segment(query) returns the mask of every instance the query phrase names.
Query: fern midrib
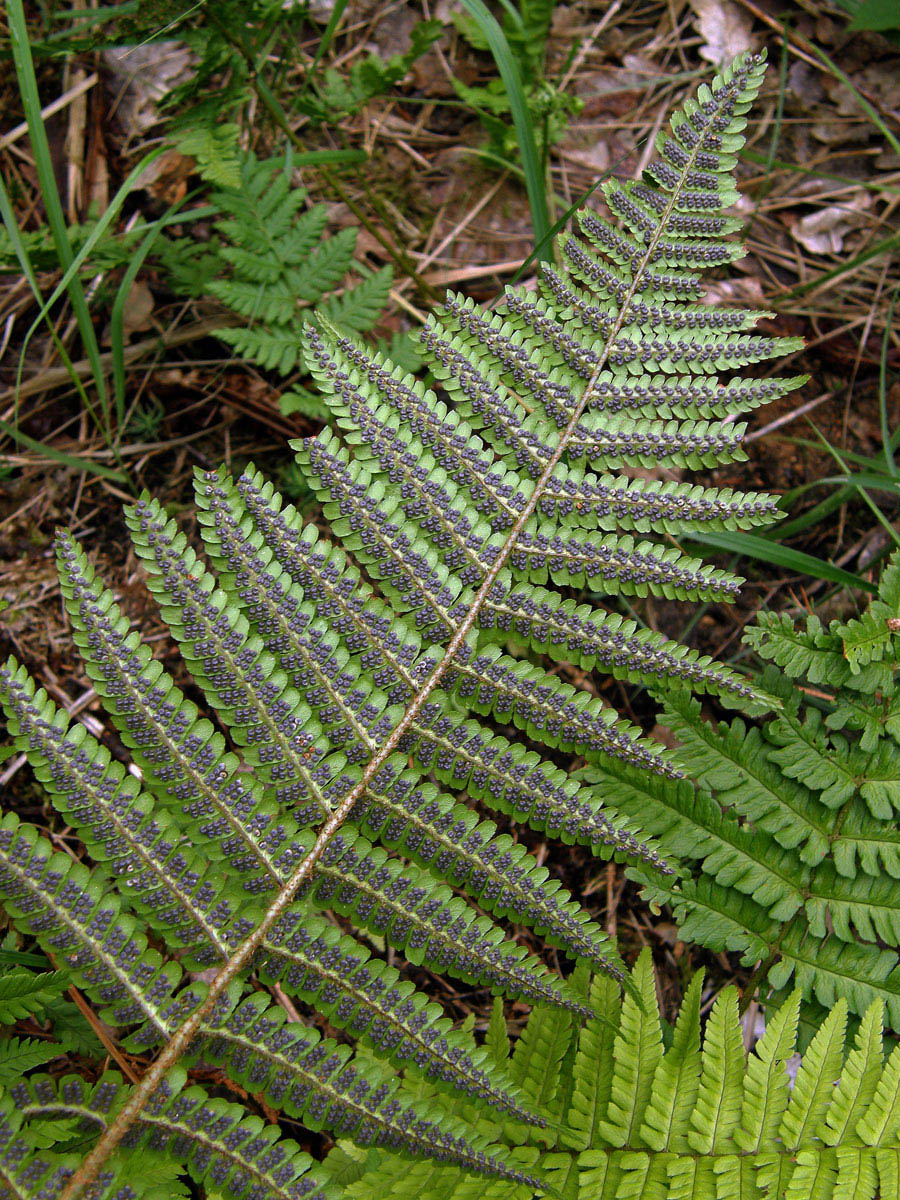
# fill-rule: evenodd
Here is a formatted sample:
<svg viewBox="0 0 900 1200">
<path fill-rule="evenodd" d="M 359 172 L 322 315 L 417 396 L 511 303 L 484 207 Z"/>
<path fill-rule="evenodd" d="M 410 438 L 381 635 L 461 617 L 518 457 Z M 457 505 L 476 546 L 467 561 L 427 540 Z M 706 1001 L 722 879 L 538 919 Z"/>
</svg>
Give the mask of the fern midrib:
<svg viewBox="0 0 900 1200">
<path fill-rule="evenodd" d="M 501 789 L 519 786 L 514 777 L 498 768 L 494 762 L 488 762 L 466 750 L 465 746 L 459 746 L 414 719 L 408 725 L 416 738 L 445 751 L 455 759 L 481 771 Z M 379 651 L 415 695 L 418 684 L 409 671 L 391 652 L 383 640 L 377 636 L 356 609 L 346 603 L 346 599 L 326 578 L 324 572 L 317 572 L 317 583 L 327 590 L 335 605 L 339 606 L 342 612 L 368 640 L 378 645 Z M 452 628 L 449 616 L 428 594 L 428 605 L 448 628 Z M 371 529 L 380 536 L 378 525 L 373 519 Z M 402 556 L 397 556 L 398 563 L 406 571 L 406 566 Z M 460 663 L 453 663 L 454 669 L 462 669 Z M 363 794 L 373 794 L 367 785 Z M 548 715 L 555 715 L 554 710 L 548 710 Z M 410 580 L 416 577 L 409 573 Z"/>
<path fill-rule="evenodd" d="M 212 924 L 208 919 L 208 910 L 196 906 L 192 895 L 180 887 L 177 879 L 166 868 L 166 864 L 154 851 L 157 847 L 147 848 L 137 836 L 133 828 L 121 820 L 117 810 L 92 788 L 89 777 L 78 775 L 74 781 L 91 797 L 94 805 L 114 827 L 117 835 L 142 862 L 146 872 L 156 880 L 160 888 L 174 899 L 179 908 L 201 929 L 222 960 L 227 960 L 229 945 L 220 934 L 221 926 Z M 266 939 L 261 948 L 276 957 L 316 970 L 318 975 L 344 993 L 352 996 L 357 1003 L 375 1010 L 386 1024 L 402 1031 L 405 1038 L 413 1042 L 429 1055 L 433 1052 L 415 1026 L 402 1020 L 390 1009 L 381 1003 L 377 993 L 369 994 L 354 986 L 353 976 L 346 978 L 325 967 L 311 955 L 305 956 L 286 948 L 275 940 Z M 162 931 L 173 929 L 172 922 L 160 921 L 154 908 L 150 914 L 149 925 Z M 443 1066 L 449 1067 L 461 1082 L 467 1082 L 468 1077 L 464 1069 L 454 1061 L 447 1060 Z M 212 903 L 217 906 L 222 898 L 215 896 Z M 197 883 L 203 883 L 202 871 Z M 503 879 L 498 871 L 495 877 Z M 138 800 L 131 796 L 132 804 Z"/>
<path fill-rule="evenodd" d="M 348 604 L 346 596 L 329 580 L 326 572 L 320 570 L 312 557 L 306 564 L 308 570 L 315 572 L 317 585 L 327 592 L 332 604 L 340 610 L 343 618 L 348 619 L 370 644 L 377 647 L 380 654 L 414 694 L 417 686 L 415 678 L 404 664 L 392 653 L 388 644 L 357 607 Z M 484 772 L 486 778 L 492 781 L 501 792 L 510 787 L 517 788 L 519 784 L 515 778 L 498 767 L 495 761 L 488 761 L 416 721 L 411 728 L 417 739 L 446 753 L 469 768 Z M 450 628 L 450 616 L 429 597 L 429 602 L 433 611 Z M 266 529 L 269 537 L 281 544 L 277 524 L 266 522 Z M 260 593 L 277 621 L 280 614 L 273 606 L 266 588 L 262 587 Z M 321 678 L 321 669 L 313 660 L 304 658 L 327 688 L 332 689 L 330 681 Z M 383 605 L 379 598 L 367 591 L 366 598 L 369 605 Z M 380 794 L 369 786 L 364 794 L 380 799 Z M 284 630 L 294 646 L 302 653 L 290 631 Z M 254 570 L 245 556 L 242 560 L 246 570 Z M 553 717 L 557 715 L 554 709 L 548 708 L 547 715 Z M 454 664 L 454 669 L 462 669 L 462 664 Z M 378 531 L 377 523 L 372 523 L 373 530 Z M 401 557 L 398 562 L 406 569 Z"/>
<path fill-rule="evenodd" d="M 240 558 L 241 567 L 255 585 L 254 599 L 266 606 L 269 616 L 296 655 L 302 659 L 306 668 L 314 673 L 317 680 L 353 727 L 365 735 L 364 745 L 374 748 L 374 741 L 356 717 L 354 709 L 345 702 L 342 692 L 335 686 L 333 676 L 329 675 L 288 623 L 282 619 L 283 615 L 257 564 L 256 556 L 244 553 Z M 365 794 L 408 825 L 412 825 L 441 847 L 458 855 L 460 848 L 459 844 L 432 824 L 421 820 L 416 812 L 411 812 L 394 803 L 389 794 L 378 789 L 373 782 Z M 511 878 L 485 858 L 467 860 L 489 879 L 514 892 L 519 898 L 521 906 L 528 906 L 529 894 L 519 886 L 518 879 Z M 343 602 L 336 589 L 328 587 L 335 604 L 340 605 L 342 613 L 354 621 L 357 629 L 371 637 L 371 630 L 365 622 L 357 618 L 355 610 Z M 405 680 L 411 692 L 415 690 L 414 680 L 406 669 L 381 641 L 380 646 L 382 654 Z M 233 541 L 229 543 L 232 554 L 238 556 L 241 548 Z M 421 735 L 438 742 L 427 730 L 421 730 Z M 233 532 L 231 521 L 224 523 L 228 531 Z M 326 585 L 324 574 L 319 574 L 320 584 Z M 216 526 L 222 536 L 222 523 Z"/>
<path fill-rule="evenodd" d="M 630 288 L 620 302 L 619 315 L 600 356 L 601 360 L 586 386 L 571 418 L 533 491 L 491 565 L 467 613 L 437 664 L 380 750 L 369 761 L 358 780 L 323 824 L 314 844 L 273 901 L 254 932 L 247 937 L 211 981 L 205 1001 L 183 1023 L 139 1083 L 116 1118 L 71 1177 L 58 1200 L 73 1200 L 96 1176 L 99 1169 L 141 1112 L 166 1072 L 179 1060 L 197 1029 L 233 979 L 247 966 L 272 926 L 277 922 L 374 776 L 395 750 L 464 644 L 488 595 L 533 512 L 591 397 L 616 336 L 624 324 L 630 302 L 637 293 L 642 274 L 662 237 L 706 138 L 699 135 L 661 216 L 655 231 L 641 259 L 641 269 L 634 271 Z"/>
</svg>

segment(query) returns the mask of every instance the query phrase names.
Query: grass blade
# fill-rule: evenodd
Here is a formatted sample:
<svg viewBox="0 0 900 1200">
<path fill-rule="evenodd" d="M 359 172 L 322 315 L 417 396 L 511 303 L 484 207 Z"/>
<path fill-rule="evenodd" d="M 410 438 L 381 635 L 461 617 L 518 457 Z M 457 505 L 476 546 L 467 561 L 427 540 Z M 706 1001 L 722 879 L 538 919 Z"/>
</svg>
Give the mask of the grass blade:
<svg viewBox="0 0 900 1200">
<path fill-rule="evenodd" d="M 6 0 L 12 54 L 35 161 L 37 174 L 48 223 L 60 263 L 64 270 L 69 269 L 73 257 L 42 115 L 22 0 Z M 69 297 L 87 357 L 90 362 L 100 404 L 102 427 L 107 443 L 111 444 L 109 400 L 101 364 L 99 346 L 80 279 L 74 273 L 67 284 Z"/>
<path fill-rule="evenodd" d="M 539 259 L 548 259 L 548 236 L 551 224 L 548 209 L 544 176 L 541 171 L 533 125 L 518 65 L 500 25 L 486 7 L 482 0 L 460 0 L 477 23 L 490 48 L 507 92 L 522 159 L 536 245 L 545 248 L 539 251 Z"/>
<path fill-rule="evenodd" d="M 845 587 L 864 590 L 873 593 L 877 591 L 876 585 L 860 576 L 836 566 L 824 560 L 786 546 L 758 535 L 735 532 L 712 532 L 692 536 L 692 544 L 718 550 L 774 565 L 790 572 L 827 580 Z"/>
</svg>

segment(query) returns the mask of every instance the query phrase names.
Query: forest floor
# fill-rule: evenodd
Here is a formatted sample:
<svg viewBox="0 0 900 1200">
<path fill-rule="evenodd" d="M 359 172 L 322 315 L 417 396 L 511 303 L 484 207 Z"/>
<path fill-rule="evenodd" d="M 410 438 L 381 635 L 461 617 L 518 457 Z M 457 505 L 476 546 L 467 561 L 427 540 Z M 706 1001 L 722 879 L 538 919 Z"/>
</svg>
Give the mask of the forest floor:
<svg viewBox="0 0 900 1200">
<path fill-rule="evenodd" d="M 804 388 L 751 415 L 746 461 L 697 476 L 701 482 L 791 497 L 788 545 L 868 578 L 895 542 L 900 502 L 889 441 L 900 429 L 900 330 L 889 329 L 900 282 L 900 44 L 876 33 L 848 32 L 846 13 L 824 0 L 617 0 L 614 4 L 557 3 L 543 69 L 554 90 L 580 101 L 548 156 L 552 214 L 563 214 L 607 172 L 631 178 L 647 161 L 653 136 L 670 107 L 719 60 L 745 48 L 767 49 L 771 65 L 739 169 L 748 256 L 709 289 L 709 299 L 774 311 L 764 331 L 805 337 L 806 348 L 777 370 L 810 375 Z M 128 303 L 127 407 L 144 416 L 112 450 L 97 433 L 50 338 L 40 329 L 23 351 L 23 337 L 38 311 L 22 276 L 0 275 L 0 419 L 33 439 L 19 444 L 0 432 L 0 632 L 0 657 L 14 652 L 56 700 L 108 737 L 99 704 L 74 655 L 54 569 L 53 530 L 69 526 L 89 549 L 92 561 L 152 642 L 166 637 L 127 540 L 121 506 L 144 486 L 190 524 L 193 470 L 225 462 L 238 471 L 251 459 L 289 490 L 292 480 L 287 439 L 317 431 L 311 419 L 280 413 L 281 378 L 242 361 L 209 334 L 221 312 L 214 300 L 177 297 L 152 267 L 139 273 Z M 414 23 L 430 16 L 447 22 L 444 34 L 398 85 L 334 127 L 295 122 L 310 147 L 363 147 L 366 167 L 341 174 L 342 186 L 382 240 L 401 246 L 427 288 L 397 274 L 380 333 L 416 328 L 436 291 L 450 288 L 487 303 L 496 297 L 534 247 L 528 199 L 515 165 L 490 165 L 478 156 L 486 131 L 470 107 L 456 102 L 453 78 L 475 88 L 495 76 L 494 63 L 449 23 L 452 2 L 392 3 L 353 0 L 324 61 L 344 74 L 373 50 L 384 57 L 404 52 Z M 165 125 L 153 112 L 154 58 L 124 74 L 99 50 L 68 61 L 39 59 L 41 102 L 65 101 L 48 120 L 55 170 L 69 220 L 80 220 L 110 197 Z M 748 579 L 739 604 L 696 607 L 647 601 L 638 611 L 651 626 L 729 661 L 741 659 L 740 632 L 761 606 L 814 611 L 827 618 L 858 604 L 861 596 L 762 562 L 742 560 L 738 568 Z M 690 954 L 713 965 L 717 982 L 744 977 L 736 961 L 684 948 L 672 924 L 648 913 L 617 866 L 604 867 L 576 848 L 554 850 L 554 870 L 622 940 L 629 962 L 642 944 L 652 945 L 672 1010 Z M 8 58 L 0 66 L 0 96 L 8 118 L 0 136 L 0 162 L 23 230 L 37 230 L 45 219 L 27 137 L 14 133 L 23 111 Z M 172 151 L 120 219 L 157 218 L 197 185 L 191 158 Z M 17 810 L 35 820 L 49 814 L 27 771 L 16 757 L 0 765 L 0 781 Z M 456 1014 L 487 1015 L 487 994 L 431 979 L 430 990 Z M 316 54 L 322 26 L 311 23 L 278 87 L 288 98 Z M 310 167 L 300 173 L 313 199 L 327 199 L 332 232 L 358 219 Z M 649 729 L 654 722 L 644 697 L 598 678 L 599 692 Z M 63 466 L 44 446 L 123 468 L 128 482 Z M 262 114 L 247 113 L 246 139 L 261 155 L 279 144 Z M 89 380 L 69 310 L 62 308 L 55 325 L 83 380 Z M 389 260 L 381 239 L 364 229 L 357 246 L 372 268 Z M 830 512 L 815 508 L 834 493 L 855 469 L 860 479 Z M 45 263 L 37 280 L 46 297 L 60 272 Z M 100 295 L 93 309 L 101 342 L 109 317 Z M 164 655 L 169 670 L 180 671 L 174 649 Z M 125 269 L 95 285 L 108 291 Z"/>
</svg>

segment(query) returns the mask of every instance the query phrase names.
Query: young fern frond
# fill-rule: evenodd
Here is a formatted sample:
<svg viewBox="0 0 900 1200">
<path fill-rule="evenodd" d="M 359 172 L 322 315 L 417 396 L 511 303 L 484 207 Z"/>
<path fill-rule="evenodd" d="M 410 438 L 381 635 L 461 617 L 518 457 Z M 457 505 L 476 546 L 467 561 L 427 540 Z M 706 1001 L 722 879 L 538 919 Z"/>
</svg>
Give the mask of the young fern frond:
<svg viewBox="0 0 900 1200">
<path fill-rule="evenodd" d="M 216 253 L 222 269 L 205 284 L 205 290 L 250 323 L 247 327 L 222 328 L 216 334 L 241 356 L 286 376 L 302 365 L 302 331 L 305 323 L 320 315 L 354 331 L 368 331 L 375 325 L 388 298 L 392 280 L 390 266 L 368 274 L 338 294 L 334 291 L 351 269 L 359 276 L 365 270 L 354 259 L 357 230 L 348 228 L 326 238 L 327 210 L 323 203 L 306 208 L 306 191 L 292 186 L 284 162 L 258 160 L 252 153 L 241 156 L 239 185 L 214 193 L 210 200 L 223 215 L 216 223 L 216 231 L 224 241 Z"/>
<path fill-rule="evenodd" d="M 795 991 L 771 1017 L 761 1038 L 745 1053 L 736 990 L 728 987 L 716 995 L 705 1023 L 700 1018 L 707 1001 L 702 970 L 691 981 L 672 1029 L 661 1021 L 650 954 L 643 950 L 632 978 L 641 1002 L 628 994 L 622 1004 L 606 979 L 595 977 L 587 988 L 598 1014 L 579 1029 L 564 1012 L 542 1008 L 534 1010 L 517 1043 L 510 1070 L 520 1069 L 519 1083 L 548 1121 L 546 1130 L 518 1130 L 518 1161 L 531 1162 L 561 1194 L 584 1200 L 811 1200 L 896 1197 L 900 1159 L 900 1047 L 884 1053 L 881 1003 L 872 1003 L 852 1040 L 846 1036 L 847 1008 L 842 999 L 822 1022 L 799 1065 L 796 1056 L 801 993 Z M 453 1166 L 410 1165 L 397 1156 L 373 1151 L 350 1188 L 354 1199 L 474 1200 L 473 1181 Z M 527 1188 L 503 1181 L 489 1185 L 492 1200 L 531 1200 Z M 324 1161 L 340 1161 L 340 1147 Z M 494 1029 L 495 1044 L 506 1033 Z"/>
<path fill-rule="evenodd" d="M 8 817 L 0 846 L 5 896 L 16 923 L 67 964 L 127 1048 L 161 1048 L 59 1194 L 65 1200 L 86 1192 L 111 1154 L 125 1152 L 178 1063 L 217 1062 L 234 1083 L 307 1124 L 534 1187 L 527 1154 L 511 1157 L 458 1125 L 438 1103 L 405 1104 L 392 1066 L 521 1125 L 552 1090 L 525 1038 L 506 1065 L 479 1047 L 349 931 L 315 910 L 329 910 L 409 960 L 548 1008 L 533 1026 L 541 1046 L 555 1044 L 611 992 L 557 976 L 504 933 L 499 918 L 528 924 L 574 959 L 641 995 L 604 933 L 534 857 L 469 805 L 662 875 L 669 870 L 656 848 L 605 811 L 605 795 L 559 765 L 560 750 L 683 788 L 673 755 L 522 649 L 641 681 L 678 680 L 755 712 L 769 700 L 731 670 L 556 589 L 731 599 L 740 581 L 655 539 L 694 528 L 733 529 L 774 519 L 772 498 L 632 477 L 634 465 L 702 464 L 739 455 L 739 433 L 721 420 L 798 384 L 738 375 L 723 389 L 710 376 L 775 357 L 798 343 L 750 334 L 760 313 L 715 315 L 702 306 L 698 269 L 731 261 L 741 249 L 720 239 L 735 226 L 718 211 L 733 199 L 734 152 L 765 64 L 747 55 L 688 101 L 658 143 L 658 185 L 607 183 L 607 200 L 624 222 L 616 231 L 586 213 L 581 226 L 594 249 L 568 238 L 540 296 L 515 290 L 492 316 L 453 296 L 422 336 L 451 405 L 335 327 L 324 309 L 304 331 L 304 349 L 336 427 L 298 445 L 298 462 L 330 525 L 329 537 L 295 511 L 250 467 L 239 480 L 205 471 L 195 481 L 205 558 L 155 500 L 145 495 L 126 512 L 135 552 L 210 715 L 201 715 L 140 639 L 69 533 L 58 537 L 59 570 L 68 613 L 91 680 L 132 759 L 140 781 L 53 706 L 14 661 L 0 673 L 0 697 L 17 740 L 65 820 L 76 829 L 94 872 L 53 854 L 35 830 Z M 350 237 L 315 252 L 321 223 L 281 181 L 267 194 L 255 181 L 244 199 L 269 214 L 232 262 L 244 282 L 227 293 L 243 312 L 268 287 L 275 326 L 347 270 Z M 637 1074 L 624 1066 L 609 1094 L 578 1095 L 577 1137 L 610 1127 L 623 1146 L 642 1129 L 661 1046 L 651 1028 Z M 357 1055 L 283 1013 L 294 996 L 368 1046 Z M 718 1146 L 717 1111 L 731 1121 L 734 1101 L 700 1090 L 698 1138 Z M 645 1020 L 629 999 L 628 1028 Z"/>
</svg>

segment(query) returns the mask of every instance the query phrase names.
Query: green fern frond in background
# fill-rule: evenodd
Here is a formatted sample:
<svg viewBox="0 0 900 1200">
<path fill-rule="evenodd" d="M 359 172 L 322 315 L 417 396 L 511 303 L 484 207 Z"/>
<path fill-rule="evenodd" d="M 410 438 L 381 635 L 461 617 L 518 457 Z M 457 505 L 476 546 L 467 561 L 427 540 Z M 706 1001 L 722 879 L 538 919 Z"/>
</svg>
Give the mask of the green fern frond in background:
<svg viewBox="0 0 900 1200">
<path fill-rule="evenodd" d="M 730 600 L 741 581 L 680 552 L 665 539 L 692 529 L 739 529 L 774 520 L 773 498 L 635 476 L 635 468 L 727 461 L 741 455 L 739 413 L 801 382 L 755 377 L 744 369 L 800 346 L 751 332 L 761 314 L 703 306 L 699 272 L 739 257 L 723 207 L 733 201 L 735 154 L 764 72 L 763 58 L 746 55 L 688 100 L 659 138 L 646 183 L 606 182 L 606 199 L 621 228 L 582 212 L 584 239 L 565 237 L 537 292 L 512 289 L 494 312 L 452 295 L 422 333 L 430 361 L 453 405 L 333 323 L 353 321 L 353 294 L 329 309 L 322 299 L 351 265 L 352 234 L 321 240 L 324 221 L 270 164 L 253 165 L 222 226 L 233 276 L 218 285 L 219 296 L 270 331 L 293 327 L 335 426 L 297 444 L 297 460 L 329 534 L 288 505 L 251 465 L 237 481 L 221 470 L 197 473 L 202 555 L 158 502 L 146 495 L 125 512 L 135 553 L 208 713 L 200 712 L 141 638 L 70 533 L 58 534 L 58 567 L 68 615 L 90 680 L 132 761 L 132 770 L 52 702 L 14 659 L 0 670 L 0 698 L 14 738 L 81 850 L 78 862 L 13 813 L 0 821 L 0 893 L 13 924 L 64 968 L 127 1054 L 157 1055 L 133 1089 L 119 1078 L 22 1081 L 7 1125 L 13 1195 L 27 1171 L 68 1200 L 102 1169 L 115 1197 L 140 1185 L 127 1159 L 148 1144 L 178 1156 L 188 1173 L 234 1199 L 332 1194 L 328 1169 L 308 1162 L 270 1126 L 203 1090 L 211 1068 L 291 1121 L 537 1189 L 531 1165 L 453 1111 L 478 1103 L 512 1126 L 534 1121 L 549 1095 L 545 1043 L 567 1078 L 560 1031 L 604 1004 L 509 938 L 501 921 L 525 924 L 575 962 L 633 988 L 609 936 L 514 836 L 518 825 L 663 873 L 659 851 L 607 815 L 604 790 L 569 775 L 557 752 L 677 781 L 682 771 L 664 748 L 555 671 L 561 661 L 647 684 L 671 679 L 754 712 L 768 702 L 743 676 L 598 606 L 579 602 L 567 591 Z M 505 1065 L 372 949 L 390 945 L 409 962 L 545 1008 Z M 626 1146 L 652 1093 L 629 1057 L 611 1083 L 601 1130 Z M 702 1093 L 696 1137 L 718 1152 L 712 1126 L 716 1095 Z M 58 1152 L 29 1139 L 29 1119 L 62 1124 Z M 628 1026 L 655 1062 L 660 1041 L 629 1006 Z M 319 1033 L 310 1010 L 359 1046 Z M 418 1097 L 403 1091 L 397 1071 L 422 1084 Z M 78 1156 L 95 1141 L 72 1183 L 62 1185 Z M 23 1140 L 44 1157 L 17 1158 Z M 721 1054 L 734 1050 L 726 1021 Z"/>
<path fill-rule="evenodd" d="M 745 639 L 772 666 L 761 676 L 761 685 L 783 701 L 783 711 L 757 729 L 740 720 L 714 725 L 705 720 L 697 703 L 686 694 L 670 694 L 662 719 L 681 744 L 678 754 L 700 786 L 648 778 L 616 766 L 586 768 L 584 780 L 602 788 L 611 808 L 641 821 L 641 828 L 684 865 L 684 878 L 665 881 L 643 877 L 647 899 L 673 905 L 682 938 L 718 950 L 739 950 L 746 964 L 758 964 L 776 1002 L 794 985 L 801 989 L 814 1021 L 840 998 L 860 1017 L 876 999 L 885 1006 L 889 1027 L 900 1033 L 900 824 L 900 697 L 895 680 L 900 653 L 900 555 L 895 554 L 882 576 L 877 596 L 861 617 L 824 626 L 814 614 L 798 625 L 785 615 L 762 614 Z"/>
<path fill-rule="evenodd" d="M 330 237 L 325 236 L 328 209 L 322 204 L 306 207 L 306 191 L 293 185 L 283 160 L 258 161 L 251 153 L 240 158 L 240 185 L 214 193 L 210 199 L 222 214 L 215 227 L 220 242 L 215 251 L 218 267 L 203 289 L 247 321 L 247 326 L 220 329 L 217 335 L 244 358 L 285 376 L 301 368 L 304 324 L 323 316 L 349 330 L 360 332 L 371 330 L 384 309 L 393 279 L 390 266 L 371 272 L 354 259 L 357 230 L 349 227 Z M 351 270 L 360 278 L 353 285 L 341 286 Z M 304 405 L 288 400 L 288 412 Z M 320 404 L 311 415 L 324 416 Z"/>
<path fill-rule="evenodd" d="M 802 1060 L 796 1055 L 800 994 L 793 991 L 746 1055 L 735 989 L 719 992 L 701 1030 L 701 1010 L 707 1007 L 702 971 L 692 979 L 673 1027 L 661 1020 L 649 950 L 644 950 L 633 971 L 634 991 L 622 1002 L 607 978 L 593 978 L 585 992 L 597 1015 L 580 1028 L 561 1012 L 535 1009 L 507 1062 L 509 1073 L 547 1121 L 546 1130 L 512 1129 L 480 1115 L 479 1127 L 486 1136 L 515 1140 L 517 1160 L 546 1179 L 556 1195 L 572 1200 L 842 1200 L 894 1200 L 900 1193 L 900 1047 L 895 1046 L 885 1061 L 880 1002 L 870 1005 L 852 1039 L 847 1037 L 847 1004 L 839 999 L 817 1030 Z M 448 1165 L 414 1164 L 375 1150 L 364 1156 L 341 1144 L 325 1160 L 342 1183 L 344 1200 L 481 1200 L 532 1200 L 529 1187 L 501 1181 L 485 1184 Z M 499 1058 L 507 1054 L 499 1001 L 492 1024 L 492 1043 Z"/>
</svg>

